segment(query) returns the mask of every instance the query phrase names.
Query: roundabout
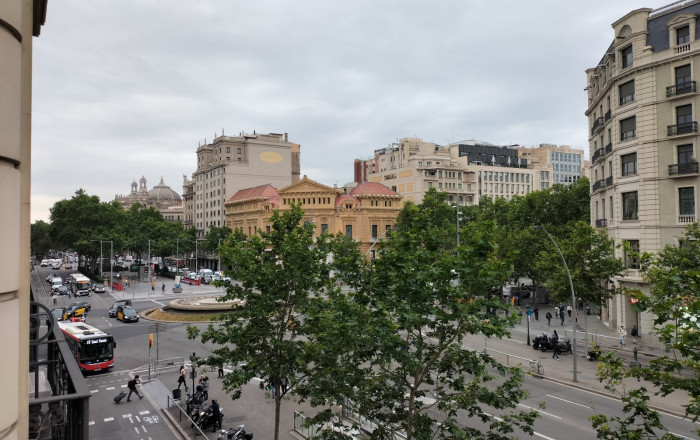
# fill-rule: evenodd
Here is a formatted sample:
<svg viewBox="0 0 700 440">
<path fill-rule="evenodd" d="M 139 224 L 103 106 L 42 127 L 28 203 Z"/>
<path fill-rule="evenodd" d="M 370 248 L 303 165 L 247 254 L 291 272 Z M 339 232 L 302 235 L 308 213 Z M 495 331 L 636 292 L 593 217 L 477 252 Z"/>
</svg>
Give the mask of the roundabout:
<svg viewBox="0 0 700 440">
<path fill-rule="evenodd" d="M 219 295 L 209 295 L 177 299 L 172 301 L 165 306 L 144 311 L 141 315 L 144 318 L 149 320 L 171 322 L 190 322 L 217 321 L 219 316 L 224 313 L 234 311 L 240 308 L 244 305 L 244 301 L 239 299 L 230 300 L 222 302 L 218 301 Z"/>
</svg>

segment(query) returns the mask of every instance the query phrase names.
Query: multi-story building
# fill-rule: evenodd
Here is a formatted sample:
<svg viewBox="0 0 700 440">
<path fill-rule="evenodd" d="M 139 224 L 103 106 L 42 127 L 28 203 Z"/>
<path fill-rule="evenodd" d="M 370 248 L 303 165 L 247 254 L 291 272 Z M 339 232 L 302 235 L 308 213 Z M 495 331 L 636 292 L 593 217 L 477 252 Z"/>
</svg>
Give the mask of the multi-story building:
<svg viewBox="0 0 700 440">
<path fill-rule="evenodd" d="M 534 190 L 536 171 L 528 168 L 527 159 L 519 157 L 515 149 L 477 141 L 465 141 L 444 146 L 422 141 L 418 138 L 403 138 L 399 142 L 382 149 L 375 150 L 373 158 L 366 160 L 355 159 L 355 182 L 379 182 L 404 196 L 405 200 L 420 203 L 428 189 L 433 187 L 448 194 L 448 202 L 470 205 L 485 197 L 495 198 L 502 197 L 508 200 L 515 195 L 524 195 Z"/>
<path fill-rule="evenodd" d="M 288 134 L 254 134 L 241 133 L 237 136 L 218 136 L 210 143 L 206 143 L 197 147 L 197 169 L 189 180 L 185 175 L 183 185 L 184 211 L 183 215 L 185 227 L 195 226 L 199 238 L 206 234 L 211 226 L 221 227 L 225 225 L 225 201 L 239 190 L 253 186 L 267 184 L 279 187 L 287 186 L 299 180 L 300 170 L 300 146 L 288 141 Z M 203 267 L 216 267 L 219 259 L 215 254 L 198 251 L 196 266 Z"/>
<path fill-rule="evenodd" d="M 539 173 L 535 175 L 535 190 L 542 190 L 550 187 L 554 184 L 559 184 L 568 185 L 585 176 L 584 171 L 584 151 L 572 148 L 566 145 L 558 146 L 550 144 L 541 144 L 537 147 L 531 148 L 516 146 L 512 147 L 517 151 L 519 157 L 527 159 L 528 168 L 536 169 Z"/>
<path fill-rule="evenodd" d="M 589 149 L 591 156 L 591 221 L 597 228 L 604 228 L 617 244 L 625 244 L 634 251 L 659 252 L 666 244 L 677 244 L 685 226 L 698 220 L 696 210 L 700 177 L 697 160 L 699 144 L 697 117 L 700 104 L 695 77 L 700 68 L 700 29 L 697 25 L 697 18 L 700 13 L 700 1 L 680 1 L 655 10 L 646 8 L 634 10 L 613 23 L 612 42 L 595 67 L 587 69 L 588 107 L 586 113 L 590 127 Z M 612 327 L 638 325 L 642 336 L 649 338 L 652 317 L 634 309 L 627 296 L 617 295 L 603 312 Z M 627 264 L 627 273 L 615 281 L 618 286 L 647 290 L 639 273 L 639 263 L 621 249 L 618 254 Z"/>
<path fill-rule="evenodd" d="M 269 233 L 272 227 L 270 220 L 273 210 L 289 210 L 292 203 L 301 203 L 304 214 L 303 222 L 311 222 L 316 225 L 315 232 L 316 237 L 325 232 L 333 234 L 342 233 L 356 240 L 360 245 L 360 251 L 369 258 L 375 257 L 373 245 L 385 237 L 386 232 L 395 224 L 396 218 L 403 205 L 401 195 L 379 183 L 361 183 L 349 191 L 323 185 L 304 176 L 300 181 L 279 190 L 268 184 L 240 190 L 225 203 L 226 213 L 226 225 L 233 230 L 240 230 L 249 237 L 261 230 Z"/>
<path fill-rule="evenodd" d="M 183 192 L 185 200 L 185 225 L 195 225 L 200 237 L 206 234 L 210 226 L 222 227 L 225 223 L 224 202 L 239 190 L 263 184 L 268 184 L 279 187 L 287 186 L 299 180 L 300 168 L 300 146 L 288 141 L 287 134 L 242 134 L 238 136 L 218 136 L 210 144 L 200 145 L 197 149 L 197 168 L 190 181 L 185 178 L 183 185 Z"/>
<path fill-rule="evenodd" d="M 116 195 L 114 200 L 120 204 L 125 209 L 129 209 L 133 204 L 138 203 L 146 207 L 152 207 L 161 213 L 166 221 L 177 222 L 182 222 L 183 216 L 183 205 L 181 196 L 165 184 L 162 177 L 158 185 L 148 191 L 146 178 L 142 176 L 138 185 L 134 180 L 131 185 L 131 190 L 129 194 Z"/>
</svg>

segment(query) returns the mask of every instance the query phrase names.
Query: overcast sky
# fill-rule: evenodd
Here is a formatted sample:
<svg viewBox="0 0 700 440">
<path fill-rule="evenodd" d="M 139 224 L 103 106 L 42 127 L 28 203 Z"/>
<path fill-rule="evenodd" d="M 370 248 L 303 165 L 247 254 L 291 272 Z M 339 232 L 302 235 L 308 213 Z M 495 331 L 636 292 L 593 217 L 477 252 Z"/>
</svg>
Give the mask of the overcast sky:
<svg viewBox="0 0 700 440">
<path fill-rule="evenodd" d="M 586 69 L 596 65 L 613 39 L 611 24 L 636 7 L 658 8 L 671 2 L 655 0 L 550 0 L 394 0 L 51 0 L 40 37 L 34 39 L 32 173 L 32 221 L 49 219 L 49 208 L 58 200 L 70 198 L 80 188 L 106 202 L 130 191 L 130 183 L 146 177 L 149 190 L 162 179 L 181 194 L 183 175 L 190 177 L 196 166 L 196 147 L 220 134 L 287 132 L 291 141 L 301 145 L 301 174 L 327 185 L 342 185 L 353 180 L 353 159 L 371 157 L 374 150 L 408 136 L 443 144 L 470 138 L 501 145 L 564 144 L 587 150 Z"/>
</svg>

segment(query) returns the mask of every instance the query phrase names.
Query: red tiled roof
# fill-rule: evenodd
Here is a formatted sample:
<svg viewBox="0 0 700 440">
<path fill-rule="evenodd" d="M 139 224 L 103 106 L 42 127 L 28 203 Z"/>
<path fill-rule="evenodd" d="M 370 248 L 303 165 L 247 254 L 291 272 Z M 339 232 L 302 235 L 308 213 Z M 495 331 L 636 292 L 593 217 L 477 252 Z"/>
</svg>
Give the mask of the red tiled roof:
<svg viewBox="0 0 700 440">
<path fill-rule="evenodd" d="M 398 193 L 392 190 L 384 185 L 380 183 L 372 182 L 362 182 L 353 189 L 350 194 L 353 195 L 361 195 L 365 194 L 370 195 L 399 195 Z"/>
<path fill-rule="evenodd" d="M 344 201 L 350 200 L 354 202 L 359 205 L 361 204 L 359 200 L 353 196 L 344 194 L 336 197 L 335 202 L 335 206 L 338 207 L 342 207 Z"/>
<path fill-rule="evenodd" d="M 228 201 L 237 201 L 249 199 L 254 198 L 265 198 L 278 197 L 277 190 L 269 184 L 265 184 L 256 187 L 248 188 L 240 190 L 233 195 Z"/>
</svg>

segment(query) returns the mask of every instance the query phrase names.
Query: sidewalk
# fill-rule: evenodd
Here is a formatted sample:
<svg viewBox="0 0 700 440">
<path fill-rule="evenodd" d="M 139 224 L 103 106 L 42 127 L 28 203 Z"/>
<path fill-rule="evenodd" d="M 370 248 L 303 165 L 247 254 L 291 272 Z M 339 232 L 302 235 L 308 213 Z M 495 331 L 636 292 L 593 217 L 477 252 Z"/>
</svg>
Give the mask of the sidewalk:
<svg viewBox="0 0 700 440">
<path fill-rule="evenodd" d="M 527 345 L 527 306 L 522 306 L 523 314 L 522 322 L 511 329 L 511 338 L 502 340 L 489 338 L 484 341 L 483 335 L 473 335 L 467 338 L 467 343 L 476 350 L 483 351 L 486 343 L 487 352 L 502 363 L 514 366 L 522 364 L 525 371 L 529 371 L 528 362 L 522 359 L 539 360 L 544 368 L 543 378 L 607 396 L 612 396 L 596 378 L 598 362 L 587 360 L 587 350 L 592 340 L 597 340 L 603 351 L 616 350 L 624 363 L 628 364 L 634 361 L 634 346 L 638 349 L 637 360 L 643 365 L 648 364 L 650 359 L 665 354 L 664 350 L 644 344 L 639 337 L 636 341 L 630 336 L 626 336 L 626 345 L 621 347 L 616 330 L 608 328 L 596 315 L 587 315 L 588 325 L 588 345 L 584 340 L 584 315 L 579 316 L 576 339 L 578 356 L 576 360 L 577 382 L 573 381 L 573 354 L 561 354 L 559 361 L 552 359 L 552 351 L 542 352 Z M 544 317 L 547 311 L 552 311 L 553 307 L 541 306 L 539 312 L 539 320 L 535 320 L 534 313 L 531 318 L 529 328 L 530 340 L 543 333 L 551 334 L 555 328 L 561 338 L 571 338 L 573 319 L 566 315 L 563 327 L 560 320 L 553 319 L 549 327 Z M 683 406 L 690 401 L 686 393 L 675 392 L 666 397 L 650 395 L 650 404 L 653 408 L 682 417 L 685 412 Z M 652 391 L 654 387 L 648 382 L 631 379 L 624 382 L 628 390 L 643 386 Z"/>
</svg>

